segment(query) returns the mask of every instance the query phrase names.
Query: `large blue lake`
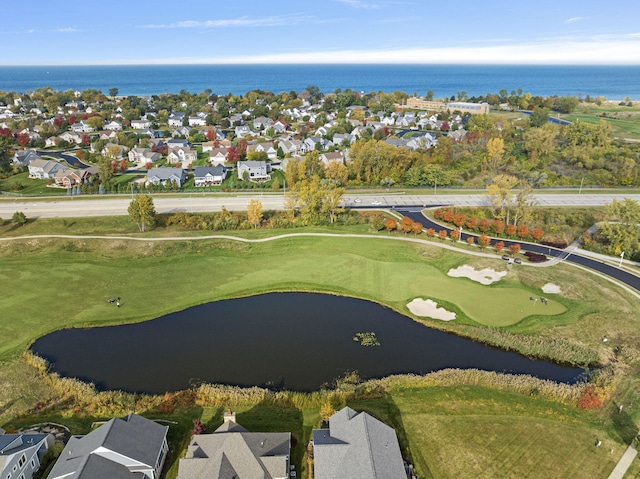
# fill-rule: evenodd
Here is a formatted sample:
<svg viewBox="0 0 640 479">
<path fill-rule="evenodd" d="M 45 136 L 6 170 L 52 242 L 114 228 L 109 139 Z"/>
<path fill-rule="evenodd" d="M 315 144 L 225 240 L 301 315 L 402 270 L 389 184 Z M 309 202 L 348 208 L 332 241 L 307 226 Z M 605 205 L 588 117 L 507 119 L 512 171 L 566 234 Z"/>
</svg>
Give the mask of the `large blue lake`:
<svg viewBox="0 0 640 479">
<path fill-rule="evenodd" d="M 521 89 L 534 95 L 550 96 L 554 95 L 597 96 L 602 95 L 610 99 L 640 99 L 640 66 L 446 65 L 129 65 L 121 66 L 0 66 L 0 90 L 24 92 L 48 86 L 56 90 L 74 90 L 97 89 L 107 93 L 110 88 L 118 88 L 121 95 L 149 95 L 165 93 L 177 93 L 183 89 L 193 93 L 198 93 L 209 89 L 218 94 L 243 94 L 255 88 L 274 92 L 302 90 L 311 85 L 316 85 L 324 92 L 332 92 L 337 88 L 368 92 L 375 91 L 389 92 L 396 90 L 423 95 L 429 90 L 433 90 L 436 97 L 449 97 L 463 90 L 471 96 L 497 92 L 501 89 L 514 90 Z"/>
<path fill-rule="evenodd" d="M 239 299 L 209 303 L 138 324 L 88 329 L 68 329 L 52 333 L 37 340 L 33 347 L 34 352 L 48 360 L 57 373 L 95 383 L 98 388 L 153 393 L 185 389 L 202 382 L 305 391 L 317 390 L 351 371 L 357 371 L 362 378 L 376 378 L 405 373 L 421 374 L 446 368 L 474 368 L 492 371 L 531 375 L 560 382 L 576 382 L 584 370 L 561 366 L 488 347 L 473 341 L 426 327 L 392 310 L 368 301 L 322 294 L 292 293 L 274 293 Z M 366 347 L 353 340 L 357 333 L 374 332 L 381 345 Z"/>
</svg>

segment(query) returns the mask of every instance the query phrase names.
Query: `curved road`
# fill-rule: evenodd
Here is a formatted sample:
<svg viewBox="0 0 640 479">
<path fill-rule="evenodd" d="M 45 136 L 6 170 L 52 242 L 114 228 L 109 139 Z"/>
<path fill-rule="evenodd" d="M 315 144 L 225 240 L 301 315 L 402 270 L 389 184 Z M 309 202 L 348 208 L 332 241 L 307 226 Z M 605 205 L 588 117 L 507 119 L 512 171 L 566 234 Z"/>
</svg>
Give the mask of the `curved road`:
<svg viewBox="0 0 640 479">
<path fill-rule="evenodd" d="M 517 243 L 521 245 L 523 251 L 530 251 L 560 258 L 564 261 L 569 261 L 594 270 L 618 280 L 640 292 L 640 277 L 634 275 L 611 265 L 564 250 L 537 244 L 505 240 L 501 239 L 505 243 L 505 247 Z M 408 209 L 398 209 L 397 211 L 415 221 L 420 223 L 426 228 L 432 228 L 437 231 L 443 229 L 451 231 L 451 228 L 442 225 L 434 222 L 427 218 L 419 211 Z M 472 236 L 477 237 L 477 235 L 471 235 L 463 232 L 460 239 L 465 242 L 468 236 Z M 495 241 L 496 240 L 492 240 L 492 245 Z"/>
</svg>

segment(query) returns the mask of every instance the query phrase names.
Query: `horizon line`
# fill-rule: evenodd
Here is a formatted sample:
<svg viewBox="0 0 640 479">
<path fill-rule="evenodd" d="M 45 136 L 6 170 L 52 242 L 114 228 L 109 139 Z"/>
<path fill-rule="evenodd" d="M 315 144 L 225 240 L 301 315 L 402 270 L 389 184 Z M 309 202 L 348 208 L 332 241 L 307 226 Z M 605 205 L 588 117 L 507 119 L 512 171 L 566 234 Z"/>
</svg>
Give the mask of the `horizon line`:
<svg viewBox="0 0 640 479">
<path fill-rule="evenodd" d="M 107 62 L 105 63 L 25 63 L 0 63 L 0 67 L 86 67 L 109 66 L 328 66 L 401 66 L 533 66 L 537 67 L 554 66 L 568 67 L 575 66 L 640 67 L 640 63 L 583 63 L 579 62 L 563 63 L 531 63 L 481 62 L 457 62 L 453 63 L 443 62 L 301 62 L 185 62 L 146 62 L 136 63 L 132 62 L 116 63 Z"/>
</svg>

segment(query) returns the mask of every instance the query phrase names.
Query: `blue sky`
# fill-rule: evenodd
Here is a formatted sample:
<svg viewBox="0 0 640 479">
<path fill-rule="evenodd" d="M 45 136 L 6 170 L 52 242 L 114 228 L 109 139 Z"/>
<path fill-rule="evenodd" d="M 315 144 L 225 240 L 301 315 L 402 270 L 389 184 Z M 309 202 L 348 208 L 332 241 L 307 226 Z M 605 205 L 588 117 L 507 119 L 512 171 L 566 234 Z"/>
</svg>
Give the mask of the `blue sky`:
<svg viewBox="0 0 640 479">
<path fill-rule="evenodd" d="M 0 28 L 0 65 L 211 63 L 417 63 L 548 64 L 640 64 L 640 1 L 549 0 L 459 0 L 455 1 L 413 0 L 266 0 L 223 1 L 205 0 L 167 1 L 113 0 L 109 2 L 32 0 L 27 2 L 10 2 L 3 6 Z"/>
</svg>

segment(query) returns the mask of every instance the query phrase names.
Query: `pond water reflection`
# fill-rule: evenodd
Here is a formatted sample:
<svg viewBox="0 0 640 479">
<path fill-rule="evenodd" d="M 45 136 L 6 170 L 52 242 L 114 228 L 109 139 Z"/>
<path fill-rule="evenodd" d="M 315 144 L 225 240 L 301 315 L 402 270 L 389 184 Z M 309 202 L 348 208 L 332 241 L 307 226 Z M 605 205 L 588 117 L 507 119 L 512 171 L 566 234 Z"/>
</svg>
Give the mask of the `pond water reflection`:
<svg viewBox="0 0 640 479">
<path fill-rule="evenodd" d="M 350 371 L 357 371 L 361 378 L 376 378 L 403 373 L 421 374 L 446 368 L 474 368 L 501 372 L 524 373 L 561 382 L 575 382 L 584 370 L 564 367 L 488 347 L 470 340 L 429 328 L 391 310 L 369 301 L 323 294 L 299 293 L 273 293 L 244 298 L 208 303 L 142 323 L 110 327 L 61 330 L 40 338 L 33 346 L 34 352 L 52 363 L 53 370 L 63 375 L 95 383 L 98 388 L 150 393 L 161 393 L 183 389 L 202 382 L 306 391 L 316 390 Z M 354 340 L 356 333 L 373 332 L 380 346 L 366 347 Z"/>
</svg>

